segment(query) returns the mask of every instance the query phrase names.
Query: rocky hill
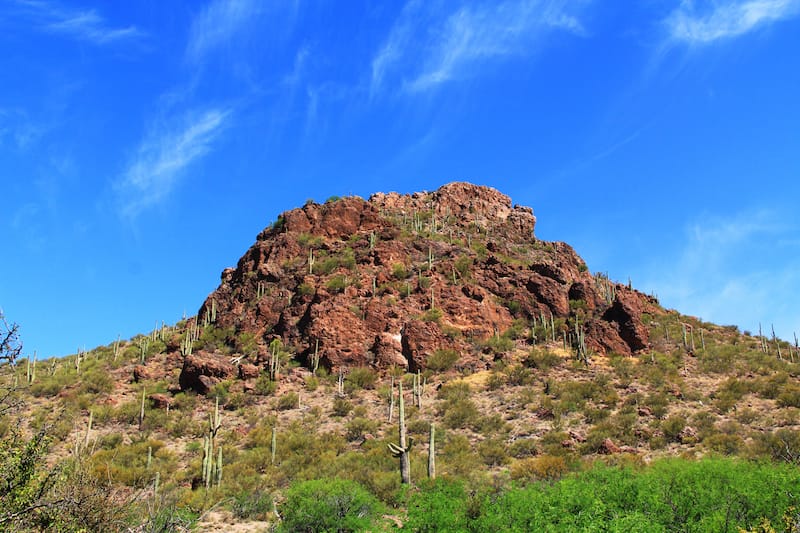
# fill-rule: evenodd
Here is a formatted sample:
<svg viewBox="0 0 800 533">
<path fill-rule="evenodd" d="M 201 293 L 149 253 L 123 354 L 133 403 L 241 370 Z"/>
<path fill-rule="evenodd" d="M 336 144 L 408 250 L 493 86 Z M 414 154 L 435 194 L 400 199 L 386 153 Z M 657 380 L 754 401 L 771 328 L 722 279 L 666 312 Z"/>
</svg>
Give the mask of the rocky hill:
<svg viewBox="0 0 800 533">
<path fill-rule="evenodd" d="M 11 480 L 0 486 L 0 530 L 54 529 L 85 531 L 179 531 L 205 516 L 201 531 L 264 531 L 292 513 L 302 521 L 308 508 L 358 494 L 370 503 L 370 530 L 531 530 L 530 509 L 565 509 L 538 523 L 545 530 L 731 531 L 797 521 L 800 451 L 800 355 L 798 345 L 709 323 L 664 308 L 653 298 L 592 271 L 568 244 L 536 239 L 534 213 L 491 188 L 453 182 L 433 192 L 336 198 L 287 211 L 260 234 L 235 267 L 223 270 L 219 287 L 206 298 L 196 316 L 85 352 L 43 361 L 19 356 L 14 364 L 0 364 L 0 479 Z M 608 483 L 593 469 L 599 464 L 635 467 L 641 488 L 616 491 L 618 483 L 633 487 L 628 469 Z M 586 479 L 571 487 L 590 487 L 577 501 L 563 495 L 556 480 Z M 0 321 L 1 357 L 17 346 L 5 321 Z M 521 511 L 495 511 L 497 502 L 513 507 L 518 488 L 526 486 Z M 700 458 L 735 456 L 736 461 L 662 462 L 665 457 Z M 423 483 L 432 457 L 440 484 Z M 552 488 L 552 504 L 528 505 Z M 402 475 L 397 452 L 405 450 L 408 468 Z M 466 527 L 490 516 L 499 525 Z M 445 501 L 446 513 L 420 511 Z M 334 496 L 307 495 L 312 490 L 334 491 Z M 409 474 L 413 491 L 401 486 Z M 612 501 L 622 509 L 605 512 Z M 747 459 L 761 460 L 758 471 Z"/>
<path fill-rule="evenodd" d="M 337 373 L 340 368 L 366 366 L 387 370 L 392 365 L 411 372 L 426 369 L 428 358 L 438 351 L 456 351 L 456 369 L 474 371 L 490 369 L 497 354 L 479 347 L 517 324 L 531 325 L 528 342 L 560 341 L 588 362 L 592 354 L 630 355 L 649 347 L 649 333 L 642 320 L 644 314 L 654 315 L 660 312 L 655 300 L 639 292 L 590 273 L 584 261 L 566 243 L 539 241 L 534 235 L 535 218 L 530 207 L 512 206 L 510 198 L 491 188 L 453 182 L 431 193 L 376 194 L 365 200 L 353 196 L 318 204 L 313 202 L 282 214 L 272 227 L 265 229 L 235 267 L 224 270 L 220 287 L 211 294 L 198 312 L 199 320 L 223 330 L 225 336 L 207 350 L 187 356 L 180 386 L 205 392 L 215 383 L 233 376 L 238 372 L 228 361 L 231 351 L 244 366 L 239 375 L 255 377 L 271 357 L 269 345 L 275 338 L 291 348 L 293 356 L 309 369 L 317 364 Z M 244 351 L 240 338 L 252 341 Z"/>
</svg>

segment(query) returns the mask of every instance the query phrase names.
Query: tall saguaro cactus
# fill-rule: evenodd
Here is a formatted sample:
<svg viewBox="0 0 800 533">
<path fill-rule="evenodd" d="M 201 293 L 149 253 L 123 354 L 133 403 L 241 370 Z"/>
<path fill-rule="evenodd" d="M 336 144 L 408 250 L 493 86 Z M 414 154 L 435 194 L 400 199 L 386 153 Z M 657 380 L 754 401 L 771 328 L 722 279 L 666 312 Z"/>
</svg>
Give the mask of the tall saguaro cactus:
<svg viewBox="0 0 800 533">
<path fill-rule="evenodd" d="M 399 424 L 399 444 L 389 443 L 388 447 L 393 456 L 400 459 L 401 484 L 410 484 L 410 458 L 409 453 L 413 443 L 413 438 L 407 438 L 405 419 L 405 413 L 402 381 L 400 381 L 398 394 L 399 414 L 398 418 Z"/>
<path fill-rule="evenodd" d="M 436 478 L 435 461 L 435 426 L 433 422 L 431 422 L 430 427 L 429 439 L 428 462 L 428 475 L 429 479 L 433 480 Z"/>
</svg>

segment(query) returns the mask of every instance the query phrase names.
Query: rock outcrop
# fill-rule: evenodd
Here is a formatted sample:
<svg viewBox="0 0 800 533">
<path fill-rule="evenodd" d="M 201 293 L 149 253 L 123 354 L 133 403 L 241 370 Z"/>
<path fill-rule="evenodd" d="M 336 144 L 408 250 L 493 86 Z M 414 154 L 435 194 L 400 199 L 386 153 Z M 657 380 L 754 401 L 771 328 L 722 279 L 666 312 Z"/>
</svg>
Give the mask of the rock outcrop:
<svg viewBox="0 0 800 533">
<path fill-rule="evenodd" d="M 220 286 L 206 299 L 196 319 L 219 332 L 214 343 L 199 341 L 204 352 L 186 356 L 180 378 L 180 387 L 206 393 L 216 382 L 239 375 L 243 379 L 254 378 L 271 357 L 269 343 L 278 338 L 291 356 L 310 368 L 314 359 L 329 369 L 362 366 L 386 367 L 399 366 L 412 371 L 425 368 L 428 357 L 439 349 L 456 350 L 460 355 L 457 366 L 479 370 L 490 367 L 497 355 L 478 348 L 487 340 L 503 334 L 513 326 L 533 329 L 543 320 L 557 327 L 556 341 L 560 343 L 577 329 L 585 334 L 585 343 L 592 353 L 629 355 L 648 346 L 649 338 L 641 314 L 657 309 L 645 295 L 591 274 L 582 259 L 565 243 L 539 241 L 534 234 L 536 220 L 530 208 L 512 205 L 510 198 L 494 189 L 463 183 L 450 183 L 431 193 L 378 193 L 366 200 L 352 196 L 320 204 L 312 202 L 283 214 L 272 226 L 264 230 L 234 268 L 223 270 Z M 245 358 L 248 366 L 237 368 L 229 362 L 231 352 Z"/>
</svg>

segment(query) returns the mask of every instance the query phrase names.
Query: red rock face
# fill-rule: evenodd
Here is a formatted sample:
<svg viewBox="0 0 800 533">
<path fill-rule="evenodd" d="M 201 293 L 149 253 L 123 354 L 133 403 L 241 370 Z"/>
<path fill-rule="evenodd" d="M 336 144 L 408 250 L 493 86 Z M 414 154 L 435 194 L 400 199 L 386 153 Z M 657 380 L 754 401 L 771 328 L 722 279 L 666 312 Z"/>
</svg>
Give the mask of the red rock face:
<svg viewBox="0 0 800 533">
<path fill-rule="evenodd" d="M 225 356 L 218 354 L 213 354 L 205 352 L 199 352 L 185 357 L 183 367 L 179 379 L 180 386 L 184 390 L 190 389 L 202 394 L 206 394 L 216 383 L 235 376 L 235 367 L 226 360 Z"/>
<path fill-rule="evenodd" d="M 181 388 L 207 391 L 214 383 L 237 375 L 237 370 L 222 353 L 244 356 L 248 365 L 237 369 L 242 379 L 252 379 L 269 360 L 269 342 L 278 337 L 291 355 L 309 368 L 316 352 L 320 364 L 334 371 L 341 367 L 371 366 L 385 368 L 394 365 L 413 371 L 424 368 L 428 357 L 437 349 L 454 349 L 462 355 L 456 366 L 480 369 L 491 365 L 493 356 L 476 349 L 476 344 L 506 330 L 517 320 L 529 325 L 534 317 L 555 317 L 568 334 L 576 321 L 584 328 L 587 346 L 597 354 L 612 352 L 627 356 L 648 346 L 649 340 L 641 315 L 654 309 L 644 295 L 609 282 L 600 283 L 589 272 L 584 262 L 568 244 L 539 241 L 533 234 L 536 220 L 530 208 L 512 205 L 510 198 L 493 189 L 464 183 L 450 183 L 431 193 L 377 193 L 368 200 L 350 197 L 323 204 L 311 203 L 283 214 L 273 226 L 264 230 L 236 266 L 223 271 L 220 286 L 210 295 L 197 314 L 201 324 L 206 317 L 223 334 L 222 344 L 185 358 L 180 379 Z M 254 342 L 243 347 L 243 335 Z"/>
</svg>

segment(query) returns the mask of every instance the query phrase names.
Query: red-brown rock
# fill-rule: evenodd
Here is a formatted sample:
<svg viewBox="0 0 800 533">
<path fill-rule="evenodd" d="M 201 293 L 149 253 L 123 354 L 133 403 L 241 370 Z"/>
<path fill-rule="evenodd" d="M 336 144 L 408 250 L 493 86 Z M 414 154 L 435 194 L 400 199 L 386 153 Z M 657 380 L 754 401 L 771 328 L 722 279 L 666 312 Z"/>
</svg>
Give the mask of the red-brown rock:
<svg viewBox="0 0 800 533">
<path fill-rule="evenodd" d="M 620 337 L 624 340 L 633 352 L 647 348 L 649 344 L 649 334 L 647 328 L 641 321 L 642 311 L 642 305 L 634 292 L 627 290 L 619 290 L 617 294 L 616 298 L 612 306 L 604 313 L 602 318 L 607 321 L 616 323 Z"/>
<path fill-rule="evenodd" d="M 198 352 L 185 357 L 183 367 L 178 380 L 182 390 L 194 390 L 202 394 L 207 393 L 213 385 L 225 379 L 231 378 L 236 375 L 235 367 L 229 362 L 225 356 L 218 354 L 213 354 L 206 352 Z"/>
<path fill-rule="evenodd" d="M 148 367 L 144 365 L 136 365 L 133 370 L 133 381 L 138 383 L 142 381 L 152 379 L 153 377 L 152 371 Z"/>
<path fill-rule="evenodd" d="M 450 348 L 451 344 L 437 323 L 433 322 L 425 322 L 418 320 L 411 320 L 405 324 L 401 332 L 401 342 L 403 355 L 409 363 L 409 371 L 415 372 L 419 369 L 425 369 L 427 358 L 437 350 Z"/>
<path fill-rule="evenodd" d="M 154 408 L 161 409 L 167 409 L 171 406 L 172 402 L 172 398 L 166 394 L 158 393 L 154 393 L 147 396 Z"/>
<path fill-rule="evenodd" d="M 244 363 L 239 365 L 238 369 L 238 373 L 239 379 L 245 380 L 257 378 L 260 374 L 260 370 L 258 366 L 251 364 Z"/>
<path fill-rule="evenodd" d="M 605 454 L 615 454 L 620 453 L 621 450 L 620 447 L 615 444 L 610 438 L 606 438 L 602 443 L 599 452 Z"/>
<path fill-rule="evenodd" d="M 259 234 L 256 241 L 234 267 L 223 270 L 219 287 L 206 299 L 197 315 L 202 319 L 216 310 L 215 326 L 230 331 L 224 342 L 237 353 L 241 348 L 237 343 L 245 333 L 255 341 L 247 360 L 257 365 L 233 367 L 223 355 L 199 354 L 185 358 L 180 378 L 181 388 L 206 391 L 221 380 L 235 376 L 250 381 L 270 357 L 268 344 L 277 337 L 296 360 L 310 366 L 314 352 L 318 353 L 321 365 L 335 371 L 343 367 L 369 366 L 383 368 L 396 365 L 413 371 L 424 367 L 428 357 L 438 349 L 454 349 L 461 355 L 454 367 L 480 370 L 492 364 L 493 355 L 474 348 L 484 340 L 507 330 L 518 318 L 527 323 L 544 316 L 572 327 L 577 319 L 585 329 L 587 347 L 595 354 L 617 353 L 625 356 L 646 348 L 650 342 L 641 315 L 656 309 L 645 295 L 606 280 L 600 284 L 589 272 L 583 260 L 565 243 L 539 241 L 533 234 L 536 220 L 530 208 L 513 206 L 509 197 L 493 189 L 464 183 L 450 183 L 431 193 L 378 193 L 366 200 L 350 197 L 321 204 L 314 203 L 283 213 L 277 222 Z M 616 300 L 608 303 L 605 295 L 616 293 Z M 526 350 L 524 338 L 517 340 L 518 347 Z"/>
</svg>

